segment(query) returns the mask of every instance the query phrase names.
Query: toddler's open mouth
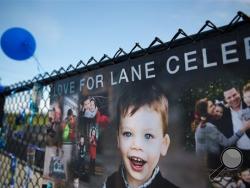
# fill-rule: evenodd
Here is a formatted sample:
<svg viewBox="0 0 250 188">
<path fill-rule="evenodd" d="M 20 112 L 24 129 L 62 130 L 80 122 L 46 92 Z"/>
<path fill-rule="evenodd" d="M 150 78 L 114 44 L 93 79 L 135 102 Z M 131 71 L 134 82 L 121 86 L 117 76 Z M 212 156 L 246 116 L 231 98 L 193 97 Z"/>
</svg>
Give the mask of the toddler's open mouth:
<svg viewBox="0 0 250 188">
<path fill-rule="evenodd" d="M 129 156 L 131 157 L 128 157 L 130 161 L 131 168 L 135 171 L 139 172 L 143 170 L 143 167 L 146 162 L 146 161 L 141 158 L 133 156 Z"/>
</svg>

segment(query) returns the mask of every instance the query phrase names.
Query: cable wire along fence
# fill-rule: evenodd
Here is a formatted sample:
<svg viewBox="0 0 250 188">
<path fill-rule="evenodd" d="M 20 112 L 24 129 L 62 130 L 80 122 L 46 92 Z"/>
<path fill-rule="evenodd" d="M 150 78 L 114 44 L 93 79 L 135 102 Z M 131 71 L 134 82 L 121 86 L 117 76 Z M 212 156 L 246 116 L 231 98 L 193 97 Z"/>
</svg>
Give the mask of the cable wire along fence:
<svg viewBox="0 0 250 188">
<path fill-rule="evenodd" d="M 100 182 L 105 181 L 105 177 L 97 178 L 110 170 L 105 168 L 101 164 L 106 160 L 105 156 L 109 156 L 104 150 L 100 141 L 104 137 L 112 118 L 107 111 L 112 111 L 113 108 L 109 109 L 107 103 L 112 100 L 107 100 L 112 89 L 101 89 L 106 83 L 101 74 L 96 75 L 96 86 L 93 79 L 89 79 L 86 85 L 90 91 L 95 86 L 101 88 L 99 93 L 91 92 L 85 89 L 77 88 L 74 84 L 74 79 L 88 75 L 93 75 L 93 72 L 103 68 L 107 71 L 117 64 L 121 64 L 125 62 L 147 57 L 153 55 L 157 56 L 164 52 L 186 44 L 196 44 L 208 37 L 214 37 L 228 33 L 250 21 L 249 17 L 241 12 L 238 13 L 229 24 L 222 27 L 218 27 L 210 21 L 206 21 L 199 31 L 193 35 L 188 35 L 180 28 L 169 42 L 164 42 L 157 37 L 153 40 L 149 46 L 145 48 L 141 47 L 137 42 L 130 52 L 126 52 L 121 48 L 111 57 L 105 54 L 99 61 L 92 57 L 85 63 L 81 60 L 76 66 L 70 65 L 65 69 L 54 70 L 50 73 L 39 74 L 31 80 L 21 82 L 5 87 L 3 92 L 0 95 L 0 187 L 20 187 L 24 188 L 29 187 L 72 187 L 74 182 L 75 187 L 79 178 L 84 180 L 81 186 L 86 187 L 101 187 Z M 89 162 L 89 166 L 80 162 L 76 164 L 68 163 L 67 167 L 60 163 L 60 156 L 69 157 L 74 155 L 74 151 L 79 151 L 80 158 L 84 152 L 89 152 L 90 156 L 83 156 L 84 160 Z M 82 131 L 79 127 L 73 134 L 71 126 L 77 124 L 75 119 L 81 112 L 85 113 L 84 118 L 88 120 L 86 126 Z M 65 119 L 70 123 L 64 123 L 61 140 L 53 141 L 53 138 L 58 136 L 54 128 L 59 124 L 58 118 Z M 150 62 L 145 64 L 146 74 L 146 79 L 150 79 L 155 77 L 153 73 L 153 63 Z M 128 83 L 128 79 L 125 74 L 126 72 L 122 69 L 120 77 L 116 82 L 112 76 L 112 84 L 118 86 L 124 80 Z M 86 144 L 92 146 L 93 142 L 97 142 L 97 150 L 94 150 L 89 147 L 84 148 L 78 142 L 84 135 Z M 90 110 L 92 102 L 99 108 L 99 112 L 95 111 L 95 120 L 93 120 L 91 112 L 86 113 L 86 105 Z M 215 184 L 226 187 L 226 175 L 211 182 Z M 133 75 L 132 80 L 136 78 L 141 81 L 140 72 L 135 67 L 131 67 L 131 71 Z M 82 179 L 76 166 L 83 165 L 87 173 Z M 70 95 L 71 89 L 80 89 L 80 95 Z M 55 149 L 48 154 L 46 147 L 53 145 Z M 173 76 L 177 70 L 170 66 L 168 68 Z M 60 95 L 67 87 L 70 93 Z M 68 170 L 73 170 L 72 174 L 63 173 Z M 80 86 L 84 86 L 84 79 L 81 79 Z M 69 80 L 69 85 L 63 85 L 64 81 Z M 187 139 L 187 143 L 193 142 L 191 137 Z M 60 110 L 61 101 L 64 105 L 64 108 Z M 174 60 L 178 60 L 178 56 L 174 56 Z M 79 115 L 78 122 L 82 121 Z M 236 174 L 238 171 L 230 171 Z M 93 126 L 95 129 L 95 133 L 93 133 Z M 164 85 L 167 91 L 167 84 Z M 92 139 L 93 134 L 96 139 Z M 195 148 L 190 143 L 190 147 Z M 60 152 L 60 148 L 65 148 L 61 151 Z M 73 157 L 74 161 L 78 159 Z M 51 157 L 47 158 L 49 154 Z"/>
</svg>

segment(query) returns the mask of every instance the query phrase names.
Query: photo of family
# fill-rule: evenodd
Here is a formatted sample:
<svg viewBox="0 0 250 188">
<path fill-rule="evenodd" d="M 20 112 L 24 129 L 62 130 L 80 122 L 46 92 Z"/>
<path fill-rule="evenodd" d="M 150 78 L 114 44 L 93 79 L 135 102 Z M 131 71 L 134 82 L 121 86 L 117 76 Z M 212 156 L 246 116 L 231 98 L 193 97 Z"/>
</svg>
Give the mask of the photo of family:
<svg viewBox="0 0 250 188">
<path fill-rule="evenodd" d="M 238 167 L 229 171 L 224 171 L 216 177 L 209 180 L 214 187 L 229 186 L 236 187 L 240 185 L 243 187 L 245 186 L 249 186 L 249 180 L 242 180 L 242 176 L 241 173 L 248 174 L 250 167 L 250 109 L 249 111 L 250 103 L 250 82 L 246 80 L 237 79 L 232 81 L 221 81 L 220 83 L 216 82 L 210 83 L 210 89 L 203 87 L 203 92 L 194 91 L 194 93 L 188 100 L 193 101 L 194 105 L 193 111 L 193 118 L 189 117 L 191 124 L 190 129 L 192 133 L 193 145 L 193 149 L 199 159 L 204 162 L 204 166 L 208 169 L 208 173 L 211 174 L 223 164 L 222 157 L 223 152 L 228 148 L 236 149 L 240 152 L 242 161 Z"/>
</svg>

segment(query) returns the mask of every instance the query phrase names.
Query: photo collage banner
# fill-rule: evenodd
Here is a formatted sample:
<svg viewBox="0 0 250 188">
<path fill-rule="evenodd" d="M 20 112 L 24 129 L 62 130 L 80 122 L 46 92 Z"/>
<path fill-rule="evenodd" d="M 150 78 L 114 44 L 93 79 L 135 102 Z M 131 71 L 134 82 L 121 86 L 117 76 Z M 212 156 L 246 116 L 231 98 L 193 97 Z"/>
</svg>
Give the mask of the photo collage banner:
<svg viewBox="0 0 250 188">
<path fill-rule="evenodd" d="M 250 140 L 248 136 L 250 113 L 242 119 L 244 108 L 250 105 L 246 95 L 250 95 L 250 89 L 246 89 L 250 82 L 250 30 L 249 23 L 244 23 L 224 33 L 210 32 L 198 41 L 181 44 L 153 53 L 128 59 L 122 62 L 93 70 L 57 81 L 53 83 L 50 95 L 49 128 L 44 165 L 43 181 L 49 181 L 55 186 L 59 184 L 68 187 L 114 187 L 118 185 L 133 184 L 138 185 L 148 183 L 168 183 L 175 187 L 205 187 L 210 174 L 222 164 L 220 158 L 225 149 L 229 147 L 240 151 L 241 159 L 240 165 L 231 168 L 250 167 L 246 157 L 250 158 Z M 226 122 L 226 114 L 227 114 L 235 116 Z M 234 115 L 235 110 L 240 115 Z"/>
</svg>

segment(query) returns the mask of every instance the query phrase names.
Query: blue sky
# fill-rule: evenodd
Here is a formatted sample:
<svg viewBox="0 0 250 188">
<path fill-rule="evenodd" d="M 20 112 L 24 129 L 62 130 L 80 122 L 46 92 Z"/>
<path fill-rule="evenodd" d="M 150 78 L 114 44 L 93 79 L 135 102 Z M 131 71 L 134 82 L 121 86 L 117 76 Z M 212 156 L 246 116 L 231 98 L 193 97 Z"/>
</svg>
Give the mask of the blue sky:
<svg viewBox="0 0 250 188">
<path fill-rule="evenodd" d="M 90 1 L 82 0 L 0 0 L 0 37 L 8 29 L 14 27 L 21 27 L 26 29 L 32 33 L 35 38 L 37 45 L 35 56 L 38 60 L 45 71 L 51 73 L 54 69 L 57 70 L 61 67 L 67 68 L 71 64 L 75 66 L 81 60 L 86 63 L 92 55 L 98 60 L 105 54 L 112 57 L 120 47 L 129 52 L 137 41 L 143 47 L 148 47 L 151 42 L 156 36 L 165 42 L 170 40 L 180 27 L 188 34 L 194 34 L 202 27 L 206 20 L 210 20 L 219 27 L 229 23 L 239 10 L 247 14 L 250 14 L 250 0 L 153 0 L 118 0 L 114 1 L 100 0 L 94 0 Z M 2 85 L 10 85 L 22 81 L 27 81 L 43 71 L 37 71 L 37 64 L 34 58 L 23 61 L 16 61 L 9 58 L 0 49 L 0 76 Z"/>
</svg>

